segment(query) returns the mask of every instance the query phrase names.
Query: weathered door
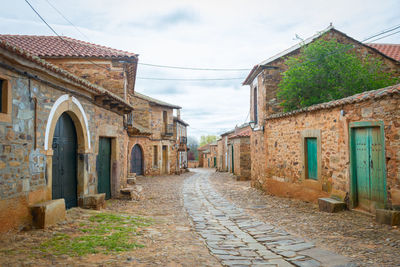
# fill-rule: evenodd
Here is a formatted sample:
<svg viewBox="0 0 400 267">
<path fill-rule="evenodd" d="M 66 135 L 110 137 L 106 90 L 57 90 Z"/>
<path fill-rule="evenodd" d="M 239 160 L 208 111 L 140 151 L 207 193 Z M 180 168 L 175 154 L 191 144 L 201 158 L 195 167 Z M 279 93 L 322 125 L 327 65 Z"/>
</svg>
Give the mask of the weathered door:
<svg viewBox="0 0 400 267">
<path fill-rule="evenodd" d="M 231 159 L 232 172 L 234 175 L 234 148 L 232 144 L 231 149 L 232 156 Z"/>
<path fill-rule="evenodd" d="M 137 143 L 133 148 L 131 152 L 131 173 L 136 173 L 136 175 L 143 175 L 143 153 L 141 148 Z"/>
<path fill-rule="evenodd" d="M 58 120 L 56 126 L 54 134 L 52 146 L 53 150 L 52 171 L 52 199 L 64 198 L 67 209 L 77 206 L 77 151 L 77 139 L 75 127 L 73 121 L 67 113 L 63 113 Z"/>
<path fill-rule="evenodd" d="M 218 158 L 214 157 L 214 167 L 218 166 L 217 165 L 217 159 Z"/>
<path fill-rule="evenodd" d="M 162 149 L 162 171 L 165 175 L 167 173 L 167 169 L 168 155 L 168 150 L 167 146 L 164 146 L 163 144 Z"/>
<path fill-rule="evenodd" d="M 317 180 L 317 138 L 306 138 L 306 144 L 307 152 L 306 156 L 307 160 L 306 162 L 307 166 L 307 178 Z"/>
<path fill-rule="evenodd" d="M 99 141 L 99 149 L 97 158 L 97 162 L 98 186 L 98 193 L 105 193 L 106 195 L 106 199 L 112 198 L 111 197 L 111 184 L 110 180 L 111 160 L 111 139 L 109 138 L 100 138 Z"/>
<path fill-rule="evenodd" d="M 385 184 L 383 155 L 382 150 L 383 148 L 382 139 L 379 127 L 364 127 L 360 128 L 355 128 L 354 133 L 354 147 L 353 149 L 354 161 L 352 162 L 355 176 L 357 200 L 357 203 L 359 207 L 365 210 L 373 212 L 377 208 L 383 208 L 385 200 Z"/>
</svg>

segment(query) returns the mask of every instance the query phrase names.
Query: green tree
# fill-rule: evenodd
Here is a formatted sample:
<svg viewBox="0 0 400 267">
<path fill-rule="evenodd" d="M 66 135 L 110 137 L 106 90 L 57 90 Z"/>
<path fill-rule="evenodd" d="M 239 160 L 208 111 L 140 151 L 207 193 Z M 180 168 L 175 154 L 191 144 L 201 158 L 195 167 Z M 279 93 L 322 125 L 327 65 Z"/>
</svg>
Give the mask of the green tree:
<svg viewBox="0 0 400 267">
<path fill-rule="evenodd" d="M 197 151 L 198 145 L 199 147 L 198 141 L 195 137 L 189 136 L 188 135 L 187 141 L 187 145 L 190 150 L 189 149 L 188 156 L 188 160 L 198 160 L 198 149 Z"/>
<path fill-rule="evenodd" d="M 365 91 L 381 88 L 394 84 L 400 79 L 392 77 L 392 73 L 385 72 L 382 67 L 383 62 L 375 58 L 367 56 L 360 58 L 355 52 L 352 45 L 338 43 L 336 40 L 318 40 L 303 47 L 299 56 L 289 57 L 286 62 L 288 70 L 282 73 L 282 81 L 279 83 L 277 95 L 285 111 L 293 110 L 309 106 L 316 104 L 346 97 Z"/>
<path fill-rule="evenodd" d="M 200 139 L 200 144 L 198 145 L 202 146 L 206 144 L 212 143 L 213 142 L 217 140 L 217 136 L 213 135 L 209 135 L 205 136 L 201 136 Z"/>
</svg>

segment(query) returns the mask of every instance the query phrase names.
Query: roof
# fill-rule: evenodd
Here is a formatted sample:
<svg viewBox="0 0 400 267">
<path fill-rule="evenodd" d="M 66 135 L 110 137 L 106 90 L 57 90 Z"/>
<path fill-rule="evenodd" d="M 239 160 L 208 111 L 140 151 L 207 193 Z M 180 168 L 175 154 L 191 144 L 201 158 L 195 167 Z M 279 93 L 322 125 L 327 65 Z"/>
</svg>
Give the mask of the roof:
<svg viewBox="0 0 400 267">
<path fill-rule="evenodd" d="M 155 105 L 171 108 L 176 109 L 181 109 L 181 107 L 176 105 L 170 104 L 166 102 L 153 98 L 143 94 L 139 93 L 135 91 L 134 94 L 134 95 Z"/>
<path fill-rule="evenodd" d="M 209 144 L 211 146 L 217 146 L 217 144 L 218 146 L 217 141 L 215 141 Z"/>
<path fill-rule="evenodd" d="M 396 62 L 400 61 L 399 60 L 380 50 L 373 46 L 364 44 L 340 31 L 336 29 L 331 25 L 323 30 L 318 32 L 314 35 L 295 45 L 269 58 L 254 66 L 242 84 L 245 85 L 250 85 L 256 76 L 265 68 L 272 67 L 267 65 L 278 59 L 288 55 L 295 51 L 299 49 L 303 46 L 311 43 L 326 33 L 333 30 L 350 39 L 358 43 L 363 46 L 371 48 L 376 52 L 387 58 Z"/>
<path fill-rule="evenodd" d="M 35 56 L 24 50 L 11 44 L 6 41 L 0 39 L 0 47 L 6 50 L 11 53 L 15 54 L 47 70 L 54 74 L 60 75 L 62 77 L 87 89 L 91 92 L 95 92 L 99 96 L 103 96 L 108 97 L 118 102 L 131 109 L 134 108 L 128 102 L 116 95 L 103 88 L 77 76 L 61 68 Z"/>
<path fill-rule="evenodd" d="M 231 136 L 228 138 L 231 139 L 236 138 L 249 137 L 251 136 L 251 132 L 252 132 L 251 128 L 249 128 L 245 130 Z"/>
<path fill-rule="evenodd" d="M 367 45 L 376 49 L 382 53 L 398 61 L 400 61 L 400 44 L 388 44 L 372 43 L 367 44 Z"/>
<path fill-rule="evenodd" d="M 190 125 L 181 119 L 178 119 L 175 115 L 173 119 L 175 120 L 173 121 L 176 121 L 182 124 L 187 127 L 188 126 Z"/>
<path fill-rule="evenodd" d="M 152 131 L 149 129 L 140 125 L 135 122 L 134 123 L 133 121 L 131 126 L 137 130 L 139 134 L 149 135 L 152 134 Z"/>
<path fill-rule="evenodd" d="M 34 55 L 41 57 L 65 57 L 102 58 L 138 58 L 137 54 L 132 53 L 120 50 L 83 41 L 64 36 L 61 37 L 55 36 L 20 35 L 0 35 L 0 40 L 4 40 L 14 46 L 16 46 Z"/>
<path fill-rule="evenodd" d="M 205 145 L 199 147 L 196 149 L 202 151 L 208 149 L 209 148 L 209 144 L 205 144 Z"/>
<path fill-rule="evenodd" d="M 338 100 L 334 100 L 329 102 L 318 104 L 308 107 L 296 110 L 290 112 L 274 114 L 267 117 L 266 120 L 291 116 L 296 114 L 314 111 L 325 109 L 332 108 L 343 105 L 356 103 L 373 99 L 378 99 L 389 95 L 400 94 L 400 84 L 399 84 L 371 91 L 367 91 L 344 98 Z"/>
</svg>

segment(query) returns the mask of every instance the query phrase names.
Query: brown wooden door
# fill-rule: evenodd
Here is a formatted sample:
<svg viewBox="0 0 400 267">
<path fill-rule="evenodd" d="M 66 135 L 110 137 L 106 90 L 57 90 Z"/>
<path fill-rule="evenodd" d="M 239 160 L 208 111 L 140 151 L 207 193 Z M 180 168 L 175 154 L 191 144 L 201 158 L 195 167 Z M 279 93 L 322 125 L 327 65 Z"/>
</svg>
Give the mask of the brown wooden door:
<svg viewBox="0 0 400 267">
<path fill-rule="evenodd" d="M 162 146 L 162 171 L 165 175 L 166 174 L 168 170 L 167 166 L 168 160 L 168 147 L 166 146 Z"/>
</svg>

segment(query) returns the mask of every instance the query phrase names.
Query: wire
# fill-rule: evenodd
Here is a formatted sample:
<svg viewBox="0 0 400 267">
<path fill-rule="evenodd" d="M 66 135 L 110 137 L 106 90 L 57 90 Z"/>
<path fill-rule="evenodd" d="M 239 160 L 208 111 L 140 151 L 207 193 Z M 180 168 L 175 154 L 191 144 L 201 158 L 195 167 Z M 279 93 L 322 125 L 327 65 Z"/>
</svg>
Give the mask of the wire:
<svg viewBox="0 0 400 267">
<path fill-rule="evenodd" d="M 371 39 L 386 33 L 388 33 L 399 28 L 400 28 L 400 25 L 396 25 L 394 26 L 393 26 L 389 28 L 384 30 L 377 34 L 375 34 L 363 40 L 362 42 L 364 42 Z"/>
<path fill-rule="evenodd" d="M 77 26 L 76 26 L 67 18 L 52 4 L 51 4 L 49 0 L 46 0 L 47 3 L 61 16 L 70 24 L 83 36 L 88 40 L 93 43 L 87 35 L 85 35 L 82 31 L 81 32 Z"/>
<path fill-rule="evenodd" d="M 399 31 L 392 33 L 379 38 L 375 39 L 369 42 L 374 42 L 381 39 L 391 36 L 395 34 L 400 33 L 400 31 Z"/>
<path fill-rule="evenodd" d="M 148 66 L 162 68 L 180 69 L 187 70 L 207 71 L 248 71 L 252 69 L 248 68 L 237 68 L 239 69 L 231 68 L 205 68 L 189 67 L 171 66 L 165 65 L 161 65 L 145 63 L 140 63 L 140 62 L 137 64 Z"/>
<path fill-rule="evenodd" d="M 70 45 L 70 43 L 61 37 L 46 21 L 35 9 L 30 3 L 28 0 L 25 0 L 25 1 L 30 7 L 38 16 L 47 26 L 54 34 L 58 36 L 59 40 L 60 39 L 69 47 L 76 53 L 79 54 L 79 53 L 74 47 Z M 96 63 L 88 59 L 85 59 L 89 62 L 99 67 L 103 68 L 107 70 L 111 70 L 109 68 L 99 65 Z"/>
<path fill-rule="evenodd" d="M 147 77 L 136 77 L 137 79 L 148 80 L 157 80 L 176 81 L 215 81 L 234 80 L 242 80 L 243 78 L 244 77 L 238 78 L 240 77 L 234 78 L 186 78 L 188 79 L 182 78 L 165 78 Z"/>
<path fill-rule="evenodd" d="M 156 64 L 144 63 L 138 62 L 139 65 L 149 66 L 153 67 L 162 68 L 179 69 L 186 70 L 207 71 L 248 71 L 252 69 L 248 68 L 207 68 L 189 67 L 173 66 Z M 63 15 L 61 11 L 60 11 L 52 4 L 51 4 L 49 0 L 46 0 L 47 3 L 61 16 L 71 25 L 84 37 L 89 41 L 93 43 L 88 36 L 83 33 L 83 32 L 79 30 L 79 28 L 72 23 L 67 17 Z"/>
</svg>

